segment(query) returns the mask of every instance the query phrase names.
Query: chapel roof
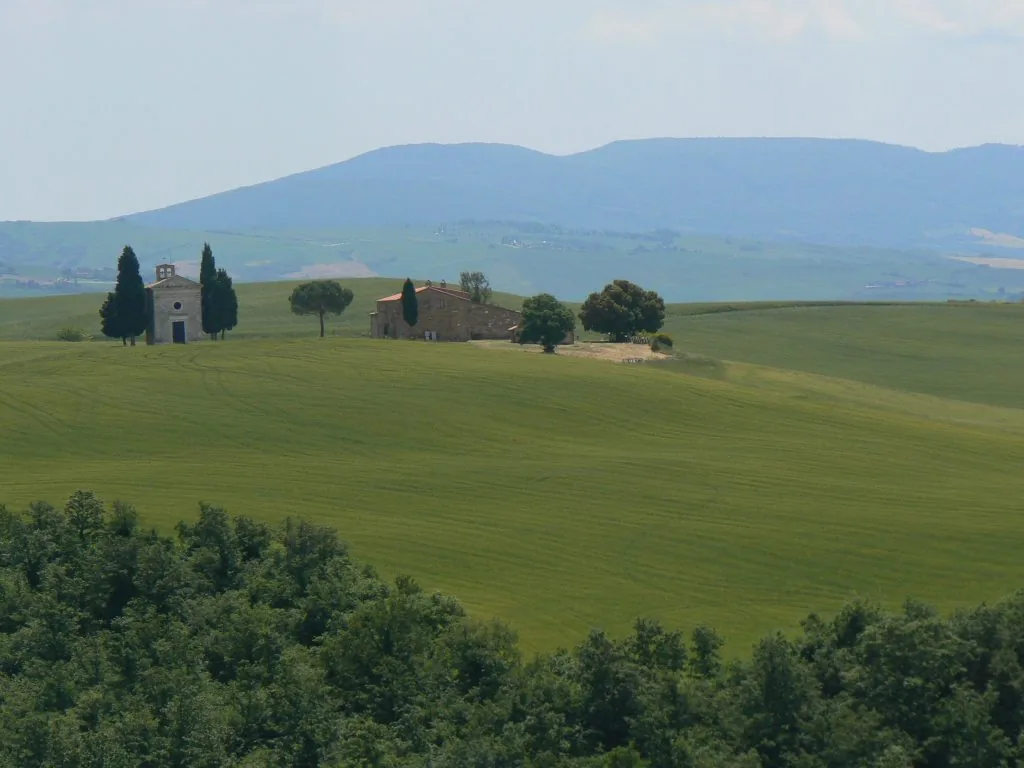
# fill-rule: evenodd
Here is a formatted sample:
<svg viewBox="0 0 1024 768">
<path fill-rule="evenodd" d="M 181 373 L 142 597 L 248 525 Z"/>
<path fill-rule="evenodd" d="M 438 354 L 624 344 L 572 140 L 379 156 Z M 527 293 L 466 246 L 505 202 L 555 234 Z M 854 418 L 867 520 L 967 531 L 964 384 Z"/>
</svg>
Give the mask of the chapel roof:
<svg viewBox="0 0 1024 768">
<path fill-rule="evenodd" d="M 147 284 L 146 288 L 155 289 L 166 287 L 190 287 L 200 288 L 201 284 L 184 276 L 175 274 L 169 277 Z"/>
</svg>

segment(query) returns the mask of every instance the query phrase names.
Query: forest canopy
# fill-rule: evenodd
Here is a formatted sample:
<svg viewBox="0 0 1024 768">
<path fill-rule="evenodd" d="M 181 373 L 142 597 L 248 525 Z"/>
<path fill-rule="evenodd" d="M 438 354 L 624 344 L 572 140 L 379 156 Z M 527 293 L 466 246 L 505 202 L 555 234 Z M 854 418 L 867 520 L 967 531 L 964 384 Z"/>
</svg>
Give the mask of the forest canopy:
<svg viewBox="0 0 1024 768">
<path fill-rule="evenodd" d="M 472 620 L 453 598 L 425 591 L 407 576 L 388 583 L 351 557 L 335 531 L 291 518 L 274 527 L 205 504 L 169 537 L 143 527 L 134 508 L 79 491 L 60 509 L 38 502 L 20 514 L 0 508 L 0 766 L 536 766 L 731 766 L 1014 766 L 1024 755 L 1024 593 L 946 617 L 914 601 L 892 614 L 866 602 L 851 602 L 832 618 L 809 616 L 794 639 L 770 634 L 737 661 L 724 661 L 720 636 L 700 625 L 686 635 L 641 618 L 626 637 L 615 639 L 596 629 L 573 649 L 526 659 L 506 625 Z"/>
</svg>

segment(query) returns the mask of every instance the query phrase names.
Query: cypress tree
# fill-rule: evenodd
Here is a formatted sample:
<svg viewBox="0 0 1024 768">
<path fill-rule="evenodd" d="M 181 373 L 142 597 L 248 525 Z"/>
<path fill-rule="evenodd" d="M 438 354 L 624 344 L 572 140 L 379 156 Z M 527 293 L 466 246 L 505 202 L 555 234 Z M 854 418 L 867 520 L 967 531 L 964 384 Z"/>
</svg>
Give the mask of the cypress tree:
<svg viewBox="0 0 1024 768">
<path fill-rule="evenodd" d="M 216 320 L 216 329 L 220 332 L 222 341 L 227 330 L 232 330 L 238 323 L 238 303 L 232 279 L 224 269 L 217 269 L 214 294 L 217 315 Z"/>
<path fill-rule="evenodd" d="M 212 341 L 216 339 L 219 328 L 220 307 L 217 298 L 217 281 L 218 277 L 213 254 L 209 243 L 204 243 L 201 260 L 200 269 L 202 323 L 203 332 L 209 335 Z"/>
<path fill-rule="evenodd" d="M 110 338 L 118 338 L 122 339 L 123 344 L 127 345 L 126 334 L 122 332 L 122 328 L 116 310 L 115 293 L 108 293 L 106 298 L 99 311 L 101 319 L 101 329 L 104 335 Z"/>
<path fill-rule="evenodd" d="M 415 288 L 411 280 L 408 277 L 403 286 L 401 294 L 401 299 L 403 319 L 411 327 L 415 327 L 418 321 L 418 299 Z"/>
<path fill-rule="evenodd" d="M 126 245 L 118 261 L 118 274 L 114 292 L 109 298 L 108 316 L 115 319 L 114 324 L 122 339 L 128 338 L 134 347 L 136 337 L 144 333 L 148 324 L 146 290 L 140 272 L 139 262 L 131 246 Z"/>
</svg>

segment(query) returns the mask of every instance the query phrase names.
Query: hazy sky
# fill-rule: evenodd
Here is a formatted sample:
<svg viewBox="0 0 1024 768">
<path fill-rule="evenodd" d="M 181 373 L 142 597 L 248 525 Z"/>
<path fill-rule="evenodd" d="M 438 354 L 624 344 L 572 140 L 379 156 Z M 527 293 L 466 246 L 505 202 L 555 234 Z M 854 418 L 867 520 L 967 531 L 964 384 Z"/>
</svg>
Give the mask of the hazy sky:
<svg viewBox="0 0 1024 768">
<path fill-rule="evenodd" d="M 1024 0 L 0 0 L 0 219 L 95 219 L 147 209 L 344 160 L 370 149 L 399 143 L 481 141 L 516 143 L 559 154 L 591 148 L 616 139 L 658 136 L 808 136 L 869 138 L 935 150 L 987 142 L 1024 143 Z"/>
</svg>

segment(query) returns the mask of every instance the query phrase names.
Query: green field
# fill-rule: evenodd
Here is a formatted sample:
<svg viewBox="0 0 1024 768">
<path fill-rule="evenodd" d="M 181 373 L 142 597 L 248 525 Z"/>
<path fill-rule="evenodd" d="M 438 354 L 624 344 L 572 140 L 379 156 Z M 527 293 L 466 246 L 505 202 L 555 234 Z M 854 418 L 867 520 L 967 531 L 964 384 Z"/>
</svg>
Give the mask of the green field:
<svg viewBox="0 0 1024 768">
<path fill-rule="evenodd" d="M 912 305 L 891 306 L 784 307 L 753 311 L 687 315 L 681 306 L 666 320 L 666 331 L 679 339 L 686 349 L 720 359 L 746 362 L 865 382 L 884 387 L 991 405 L 1024 408 L 1024 308 L 1019 304 Z"/>
<path fill-rule="evenodd" d="M 773 628 L 791 629 L 809 610 L 831 610 L 856 593 L 894 604 L 911 595 L 947 608 L 999 597 L 1024 583 L 1024 527 L 1019 500 L 1024 496 L 1024 403 L 1020 394 L 1024 309 L 982 306 L 792 308 L 693 316 L 675 310 L 669 324 L 685 352 L 727 360 L 694 377 L 685 359 L 663 365 L 627 366 L 582 359 L 504 353 L 471 345 L 433 345 L 340 338 L 255 339 L 177 347 L 123 349 L 118 344 L 0 343 L 0 501 L 17 508 L 40 496 L 58 502 L 77 487 L 137 503 L 148 521 L 167 528 L 204 499 L 265 520 L 300 514 L 336 525 L 360 559 L 458 596 L 478 617 L 501 616 L 519 630 L 528 649 L 572 643 L 593 625 L 621 632 L 638 613 L 683 626 L 705 621 L 721 629 L 735 652 Z M 288 316 L 284 304 L 281 334 L 312 336 L 314 322 Z M 0 334 L 16 337 L 10 304 L 0 301 Z M 54 322 L 55 306 L 38 299 L 37 323 Z M 251 318 L 247 334 L 278 321 Z"/>
</svg>

